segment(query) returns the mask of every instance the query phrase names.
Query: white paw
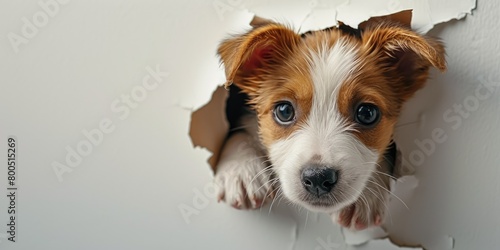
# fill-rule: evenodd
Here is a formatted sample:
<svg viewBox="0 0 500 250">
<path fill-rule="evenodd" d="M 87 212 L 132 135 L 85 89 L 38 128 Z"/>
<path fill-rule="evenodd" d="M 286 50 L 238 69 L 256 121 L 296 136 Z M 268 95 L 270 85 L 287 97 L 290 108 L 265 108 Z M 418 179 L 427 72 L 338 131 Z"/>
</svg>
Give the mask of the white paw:
<svg viewBox="0 0 500 250">
<path fill-rule="evenodd" d="M 353 204 L 341 210 L 341 212 L 334 218 L 341 226 L 355 230 L 363 230 L 369 227 L 374 226 L 380 226 L 383 221 L 385 212 L 385 208 L 375 207 L 370 207 L 366 206 L 363 202 L 358 201 Z"/>
<path fill-rule="evenodd" d="M 222 155 L 217 167 L 215 177 L 215 183 L 218 187 L 218 201 L 222 200 L 234 207 L 238 209 L 253 209 L 261 207 L 264 203 L 272 194 L 271 171 L 265 162 L 268 159 L 259 155 L 256 150 L 239 135 L 233 135 L 229 140 L 234 140 L 226 142 L 225 151 Z M 234 142 L 238 142 L 236 147 Z"/>
<path fill-rule="evenodd" d="M 376 226 L 380 226 L 384 221 L 388 200 L 388 186 L 385 188 L 384 182 L 378 181 L 377 185 L 370 183 L 365 188 L 360 197 L 357 201 L 341 210 L 337 213 L 331 214 L 332 219 L 344 227 L 353 230 L 363 230 L 369 227 Z"/>
</svg>

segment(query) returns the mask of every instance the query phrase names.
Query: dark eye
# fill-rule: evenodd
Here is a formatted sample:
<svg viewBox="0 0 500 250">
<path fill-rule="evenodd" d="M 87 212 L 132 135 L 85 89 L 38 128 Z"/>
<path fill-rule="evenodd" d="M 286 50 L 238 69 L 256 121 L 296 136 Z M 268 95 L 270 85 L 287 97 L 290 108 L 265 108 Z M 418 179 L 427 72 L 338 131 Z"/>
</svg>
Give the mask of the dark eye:
<svg viewBox="0 0 500 250">
<path fill-rule="evenodd" d="M 295 114 L 294 109 L 291 103 L 287 102 L 283 102 L 277 104 L 274 109 L 274 116 L 276 121 L 280 124 L 284 125 L 288 125 L 292 123 L 295 117 Z"/>
<path fill-rule="evenodd" d="M 378 122 L 380 117 L 380 113 L 378 107 L 373 104 L 367 103 L 361 103 L 356 109 L 356 111 L 355 118 L 358 123 L 365 126 L 371 126 L 377 123 Z"/>
</svg>

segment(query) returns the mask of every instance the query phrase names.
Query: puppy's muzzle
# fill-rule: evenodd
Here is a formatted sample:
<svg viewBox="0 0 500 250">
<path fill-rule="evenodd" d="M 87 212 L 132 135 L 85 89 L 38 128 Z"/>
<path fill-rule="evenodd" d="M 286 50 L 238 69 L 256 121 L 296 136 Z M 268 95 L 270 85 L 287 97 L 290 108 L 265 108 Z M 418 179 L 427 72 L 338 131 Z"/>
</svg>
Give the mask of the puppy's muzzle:
<svg viewBox="0 0 500 250">
<path fill-rule="evenodd" d="M 329 193 L 335 185 L 337 183 L 338 175 L 337 171 L 336 171 L 331 168 L 325 166 L 313 164 L 305 167 L 302 172 L 301 176 L 301 180 L 304 187 L 308 192 L 318 197 Z"/>
</svg>

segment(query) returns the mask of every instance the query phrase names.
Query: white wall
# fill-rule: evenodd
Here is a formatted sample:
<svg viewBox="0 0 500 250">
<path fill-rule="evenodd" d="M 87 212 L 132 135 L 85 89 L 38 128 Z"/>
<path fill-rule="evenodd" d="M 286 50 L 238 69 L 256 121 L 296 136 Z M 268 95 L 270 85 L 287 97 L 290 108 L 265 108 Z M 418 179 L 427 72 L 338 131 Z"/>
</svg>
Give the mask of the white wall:
<svg viewBox="0 0 500 250">
<path fill-rule="evenodd" d="M 421 181 L 413 196 L 407 203 L 411 210 L 393 213 L 394 220 L 398 224 L 391 227 L 390 233 L 396 238 L 410 242 L 429 242 L 431 238 L 442 243 L 447 235 L 455 238 L 455 249 L 498 249 L 500 230 L 500 216 L 495 215 L 500 209 L 499 191 L 500 161 L 499 125 L 500 113 L 499 105 L 500 67 L 500 45 L 496 40 L 500 30 L 498 12 L 500 5 L 494 1 L 478 1 L 477 10 L 463 20 L 451 22 L 437 26 L 430 34 L 441 37 L 447 48 L 448 70 L 445 74 L 434 74 L 427 87 L 417 95 L 415 99 L 407 105 L 407 110 L 400 123 L 412 121 L 420 114 L 423 118 L 420 124 L 401 127 L 397 136 L 403 144 L 406 157 L 414 150 L 419 150 L 414 141 L 432 138 L 431 132 L 438 127 L 446 132 L 447 140 L 437 144 L 434 150 L 417 169 L 416 177 Z M 481 88 L 481 95 L 487 93 L 483 85 L 489 85 L 493 93 L 482 100 L 476 97 L 476 89 Z M 457 115 L 454 109 L 458 105 L 463 105 L 464 115 Z M 443 119 L 445 115 L 449 118 L 461 117 L 451 122 Z"/>
<path fill-rule="evenodd" d="M 188 133 L 191 112 L 207 102 L 216 86 L 225 81 L 215 53 L 216 44 L 228 34 L 244 30 L 252 16 L 248 9 L 265 16 L 300 24 L 312 7 L 315 11 L 309 27 L 317 27 L 336 21 L 329 15 L 350 16 L 349 6 L 336 13 L 334 9 L 344 1 L 325 1 L 268 3 L 264 1 L 91 1 L 60 1 L 49 13 L 35 1 L 0 1 L 0 153 L 0 189 L 0 249 L 389 249 L 390 242 L 376 241 L 361 247 L 346 246 L 341 230 L 326 216 L 300 211 L 284 202 L 255 211 L 237 211 L 224 204 L 218 204 L 210 194 L 212 174 L 206 162 L 210 154 L 201 148 L 193 149 Z M 482 249 L 497 249 L 500 242 L 500 198 L 500 161 L 499 94 L 496 88 L 500 83 L 499 63 L 500 47 L 498 42 L 500 5 L 494 1 L 478 1 L 477 9 L 463 20 L 438 25 L 429 33 L 441 37 L 447 45 L 449 70 L 444 74 L 433 72 L 433 79 L 407 106 L 399 124 L 418 122 L 398 127 L 396 136 L 406 159 L 420 149 L 413 141 L 430 139 L 435 128 L 445 130 L 448 139 L 435 145 L 422 162 L 416 162 L 416 183 L 399 183 L 397 187 L 408 209 L 395 199 L 391 204 L 391 222 L 387 226 L 392 240 L 437 250 L 454 248 L 459 250 Z M 13 134 L 17 139 L 16 244 L 7 240 L 8 207 L 7 186 L 7 138 Z M 418 6 L 420 20 L 429 25 L 462 15 L 458 11 L 442 14 L 459 5 L 453 1 L 435 1 Z M 453 121 L 443 120 L 444 113 L 455 118 L 454 105 L 472 105 L 467 116 Z M 475 97 L 475 90 L 483 84 L 492 85 L 493 93 L 482 101 Z M 107 130 L 95 144 L 88 144 L 84 131 L 97 131 Z M 67 151 L 92 145 L 81 159 L 69 157 Z M 197 214 L 182 216 L 179 208 L 193 207 Z M 148 90 L 140 93 L 145 76 L 148 84 Z M 35 29 L 26 28 L 25 18 L 35 25 Z M 138 96 L 127 105 L 126 95 Z M 54 166 L 67 172 L 56 174 Z M 215 9 L 214 5 L 225 8 L 225 12 Z M 397 8 L 407 7 L 406 1 Z"/>
</svg>

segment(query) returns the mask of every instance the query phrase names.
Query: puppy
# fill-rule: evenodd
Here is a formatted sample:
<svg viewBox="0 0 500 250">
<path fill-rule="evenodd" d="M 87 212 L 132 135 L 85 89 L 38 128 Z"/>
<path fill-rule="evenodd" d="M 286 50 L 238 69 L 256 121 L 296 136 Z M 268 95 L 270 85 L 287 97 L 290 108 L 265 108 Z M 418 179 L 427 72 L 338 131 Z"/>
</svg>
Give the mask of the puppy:
<svg viewBox="0 0 500 250">
<path fill-rule="evenodd" d="M 215 182 L 219 188 L 218 198 L 239 209 L 260 207 L 270 196 L 277 195 L 310 210 L 328 213 L 342 226 L 355 230 L 360 230 L 383 222 L 389 191 L 389 181 L 391 177 L 391 163 L 386 157 L 394 152 L 392 135 L 403 105 L 415 92 L 424 86 L 431 66 L 443 71 L 446 67 L 443 45 L 438 41 L 418 34 L 396 23 L 383 21 L 368 24 L 361 31 L 344 25 L 319 31 L 309 32 L 301 35 L 284 25 L 270 22 L 262 22 L 247 33 L 235 36 L 223 41 L 218 48 L 218 53 L 224 66 L 228 85 L 232 84 L 230 99 L 240 96 L 245 99 L 248 109 L 234 108 L 234 102 L 228 101 L 228 113 L 238 115 L 229 119 L 232 129 L 222 150 L 215 174 Z"/>
</svg>

